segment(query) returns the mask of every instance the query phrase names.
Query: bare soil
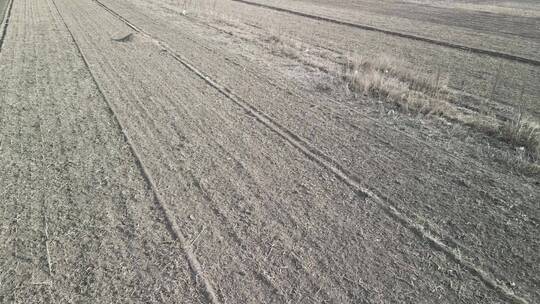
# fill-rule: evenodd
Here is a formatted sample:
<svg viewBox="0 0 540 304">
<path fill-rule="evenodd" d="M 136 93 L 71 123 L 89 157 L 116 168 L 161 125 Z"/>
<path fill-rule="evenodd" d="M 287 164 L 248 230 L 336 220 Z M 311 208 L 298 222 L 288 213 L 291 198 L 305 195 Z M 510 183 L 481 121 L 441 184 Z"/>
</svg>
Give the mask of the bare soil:
<svg viewBox="0 0 540 304">
<path fill-rule="evenodd" d="M 522 162 L 512 146 L 444 120 L 401 113 L 380 101 L 344 92 L 325 69 L 340 61 L 335 50 L 356 33 L 290 16 L 279 19 L 287 34 L 277 38 L 300 44 L 287 51 L 267 38 L 277 33 L 262 8 L 246 8 L 250 19 L 230 20 L 199 8 L 199 14 L 182 14 L 182 4 L 152 0 L 82 1 L 56 0 L 16 0 L 0 61 L 0 263 L 0 303 L 96 302 L 157 303 L 534 303 L 540 301 L 540 251 L 539 224 L 540 178 L 525 174 L 515 165 Z M 215 9 L 230 10 L 238 5 L 228 1 Z M 308 33 L 294 31 L 315 24 L 320 27 Z"/>
</svg>

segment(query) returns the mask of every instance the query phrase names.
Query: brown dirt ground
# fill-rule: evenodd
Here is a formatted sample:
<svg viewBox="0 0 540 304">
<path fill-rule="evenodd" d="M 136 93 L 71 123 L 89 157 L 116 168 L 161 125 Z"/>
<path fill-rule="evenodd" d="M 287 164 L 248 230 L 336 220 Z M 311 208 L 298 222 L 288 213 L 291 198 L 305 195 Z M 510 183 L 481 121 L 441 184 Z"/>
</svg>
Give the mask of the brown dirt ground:
<svg viewBox="0 0 540 304">
<path fill-rule="evenodd" d="M 433 119 L 394 114 L 375 100 L 352 100 L 336 90 L 320 93 L 315 86 L 324 75 L 291 58 L 276 56 L 256 31 L 231 30 L 232 25 L 181 16 L 180 10 L 156 1 L 128 0 L 102 2 L 145 32 L 139 33 L 93 1 L 49 0 L 45 1 L 21 0 L 14 3 L 12 22 L 0 60 L 0 87 L 0 140 L 1 201 L 0 216 L 0 302 L 253 303 L 501 303 L 513 300 L 532 303 L 539 300 L 539 180 L 510 169 L 509 161 L 494 161 L 509 150 L 504 144 L 486 148 L 485 138 Z M 357 185 L 376 194 L 370 196 L 351 185 Z M 434 246 L 432 239 L 440 240 L 442 246 Z"/>
</svg>

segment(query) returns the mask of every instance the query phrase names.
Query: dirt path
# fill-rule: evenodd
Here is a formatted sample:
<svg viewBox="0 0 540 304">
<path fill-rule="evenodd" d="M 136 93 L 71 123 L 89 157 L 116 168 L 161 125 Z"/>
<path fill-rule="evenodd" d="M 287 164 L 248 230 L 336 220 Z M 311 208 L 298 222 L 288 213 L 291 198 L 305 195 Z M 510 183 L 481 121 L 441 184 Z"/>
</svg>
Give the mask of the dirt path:
<svg viewBox="0 0 540 304">
<path fill-rule="evenodd" d="M 533 302 L 537 300 L 538 234 L 538 189 L 532 181 L 516 177 L 479 160 L 473 165 L 410 140 L 393 130 L 330 100 L 315 97 L 270 68 L 238 54 L 212 39 L 219 34 L 185 19 L 174 19 L 158 10 L 149 10 L 139 1 L 104 1 L 112 13 L 94 1 L 49 0 L 45 1 L 15 1 L 12 23 L 0 59 L 1 87 L 11 89 L 0 93 L 0 160 L 2 201 L 0 239 L 0 283 L 0 301 L 35 302 L 251 303 L 460 303 Z"/>
</svg>

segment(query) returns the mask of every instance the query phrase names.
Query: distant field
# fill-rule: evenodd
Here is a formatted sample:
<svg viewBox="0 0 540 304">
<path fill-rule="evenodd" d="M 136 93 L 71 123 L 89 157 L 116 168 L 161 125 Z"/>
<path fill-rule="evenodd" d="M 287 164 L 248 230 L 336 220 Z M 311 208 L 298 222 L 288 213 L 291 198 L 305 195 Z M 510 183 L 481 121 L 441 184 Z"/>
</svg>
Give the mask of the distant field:
<svg viewBox="0 0 540 304">
<path fill-rule="evenodd" d="M 537 101 L 540 94 L 540 88 L 537 84 L 540 74 L 540 67 L 519 62 L 440 46 L 424 42 L 302 17 L 266 8 L 259 8 L 243 3 L 225 2 L 219 6 L 218 13 L 251 25 L 268 28 L 312 45 L 322 46 L 340 54 L 356 54 L 369 57 L 385 54 L 402 59 L 407 67 L 420 73 L 435 73 L 439 69 L 447 76 L 450 87 L 495 102 L 492 107 L 496 108 L 503 107 L 502 112 L 509 113 L 514 108 L 526 109 L 531 116 L 540 117 L 540 107 Z M 432 5 L 424 5 L 419 2 L 389 1 L 384 2 L 367 0 L 357 1 L 342 0 L 335 2 L 320 0 L 306 1 L 252 0 L 256 3 L 323 17 L 444 42 L 517 56 L 540 61 L 540 20 L 531 16 L 539 5 L 533 3 L 510 6 L 496 6 L 492 4 L 487 8 L 478 3 L 469 4 L 475 9 L 449 8 L 434 1 Z M 207 12 L 213 9 L 212 1 L 208 1 Z M 479 108 L 478 103 L 465 105 Z M 198 5 L 204 8 L 204 1 Z M 493 13 L 498 8 L 501 13 Z M 460 2 L 461 7 L 468 3 Z M 178 2 L 168 1 L 173 5 Z"/>
<path fill-rule="evenodd" d="M 455 8 L 493 13 L 504 13 L 512 15 L 529 16 L 540 16 L 540 2 L 532 0 L 524 1 L 509 1 L 501 0 L 497 1 L 489 0 L 456 0 L 452 1 L 438 0 L 404 0 L 404 2 L 415 3 L 434 6 L 451 8 Z"/>
<path fill-rule="evenodd" d="M 362 0 L 358 1 L 344 0 L 333 1 L 321 0 L 297 0 L 293 1 L 275 0 L 255 0 L 254 2 L 276 6 L 357 23 L 364 24 L 441 40 L 442 39 L 471 46 L 491 49 L 538 59 L 540 58 L 540 19 L 535 14 L 540 15 L 540 10 L 534 10 L 538 5 L 532 4 L 528 6 L 523 2 L 521 6 L 529 9 L 520 9 L 492 4 L 488 5 L 462 2 L 442 5 L 447 2 L 427 1 L 384 1 Z"/>
</svg>

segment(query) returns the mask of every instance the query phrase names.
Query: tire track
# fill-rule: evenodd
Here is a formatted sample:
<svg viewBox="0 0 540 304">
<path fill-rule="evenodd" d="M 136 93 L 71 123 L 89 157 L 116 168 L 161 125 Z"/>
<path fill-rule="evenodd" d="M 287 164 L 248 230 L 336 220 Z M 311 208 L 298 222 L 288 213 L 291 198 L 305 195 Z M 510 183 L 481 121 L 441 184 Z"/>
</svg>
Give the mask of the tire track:
<svg viewBox="0 0 540 304">
<path fill-rule="evenodd" d="M 96 116 L 95 112 L 89 111 L 84 115 L 90 119 L 75 124 L 69 117 L 65 118 L 66 113 L 76 113 L 82 110 L 73 103 L 69 103 L 68 107 L 60 110 L 52 104 L 47 105 L 54 111 L 51 113 L 46 113 L 48 117 L 44 121 L 55 121 L 55 123 L 48 126 L 47 130 L 55 130 L 58 132 L 51 134 L 58 138 L 50 142 L 47 146 L 51 147 L 54 143 L 58 143 L 56 150 L 64 151 L 61 155 L 59 163 L 50 161 L 47 168 L 53 168 L 58 172 L 62 174 L 61 180 L 67 180 L 67 186 L 64 190 L 59 180 L 53 180 L 53 186 L 57 189 L 62 189 L 70 199 L 68 200 L 76 203 L 77 199 L 73 197 L 73 192 L 77 190 L 70 187 L 78 181 L 70 174 L 70 170 L 62 170 L 66 164 L 71 162 L 70 147 L 81 145 L 80 141 L 75 140 L 70 136 L 65 136 L 65 134 L 69 134 L 71 130 L 75 130 L 79 134 L 85 134 L 89 138 L 101 136 L 99 122 L 100 117 Z M 114 195 L 114 199 L 120 203 L 114 204 L 112 209 L 109 204 L 99 209 L 99 213 L 93 214 L 92 221 L 96 227 L 105 217 L 109 216 L 117 218 L 121 218 L 123 224 L 131 228 L 131 231 L 135 231 L 135 220 L 128 211 L 128 207 L 125 200 L 119 198 Z M 122 237 L 122 242 L 126 244 L 125 256 L 129 259 L 134 266 L 135 272 L 139 282 L 143 282 L 145 273 L 136 255 L 137 250 L 133 236 L 125 233 Z M 107 179 L 106 163 L 102 161 L 92 163 L 95 167 L 91 170 L 97 173 L 93 183 L 99 184 L 99 182 Z M 92 259 L 92 255 L 86 252 L 83 256 L 79 257 L 81 261 L 88 265 L 94 264 L 100 268 L 102 260 L 98 260 Z M 53 54 L 60 55 L 62 42 L 59 35 L 53 35 L 55 41 L 53 49 L 46 54 L 50 55 Z M 56 30 L 62 23 L 61 16 L 55 14 L 54 9 L 51 5 L 50 1 L 46 1 L 49 12 L 54 19 Z M 93 145 L 87 145 L 86 150 L 92 155 L 100 155 L 99 146 Z M 47 79 L 54 79 L 54 75 L 62 75 L 62 69 L 54 71 L 49 71 Z M 100 274 L 95 271 L 84 274 L 94 280 Z M 47 86 L 43 85 L 53 92 L 57 86 L 51 85 Z M 62 45 L 69 45 L 68 35 Z M 49 60 L 46 62 L 61 62 L 59 57 L 57 60 Z M 60 289 L 57 289 L 58 297 L 61 295 Z M 67 69 L 74 69 L 72 65 Z M 54 151 L 50 151 L 49 151 L 52 156 Z M 51 280 L 55 278 L 51 274 Z M 50 96 L 55 96 L 51 92 Z M 114 233 L 109 230 L 108 233 Z"/>
<path fill-rule="evenodd" d="M 363 186 L 359 180 L 334 160 L 310 145 L 310 144 L 277 122 L 269 116 L 248 103 L 228 88 L 221 85 L 206 75 L 165 43 L 155 38 L 120 15 L 102 3 L 98 0 L 92 0 L 135 31 L 151 39 L 176 60 L 234 103 L 248 112 L 266 127 L 297 149 L 309 159 L 331 172 L 339 179 L 348 185 L 361 197 L 369 197 L 389 216 L 410 230 L 419 237 L 428 241 L 434 249 L 444 252 L 449 258 L 462 266 L 499 294 L 503 298 L 513 303 L 529 303 L 526 299 L 516 295 L 504 285 L 498 283 L 492 275 L 467 259 L 447 245 L 446 242 L 452 243 L 440 232 L 433 228 L 425 227 L 417 223 L 398 210 L 390 199 Z"/>
<path fill-rule="evenodd" d="M 369 31 L 379 32 L 385 34 L 402 38 L 419 41 L 431 44 L 477 54 L 519 62 L 535 66 L 540 66 L 540 61 L 537 60 L 500 52 L 472 47 L 428 38 L 384 29 L 367 25 L 359 24 L 310 14 L 284 8 L 243 0 L 230 0 L 233 1 L 243 3 L 249 5 L 261 7 L 272 10 L 291 14 L 316 20 L 328 22 Z"/>
<path fill-rule="evenodd" d="M 147 259 L 148 252 L 146 246 L 163 249 L 173 246 L 168 253 L 176 260 L 180 253 L 176 249 L 178 242 L 156 243 L 160 238 L 158 233 L 154 234 L 155 238 L 149 240 L 146 236 L 145 230 L 140 228 L 140 223 L 149 223 L 144 221 L 144 217 L 138 216 L 141 205 L 135 206 L 130 198 L 129 190 L 118 192 L 114 189 L 117 184 L 113 181 L 110 185 L 107 180 L 116 180 L 116 175 L 133 176 L 139 181 L 138 185 L 149 192 L 149 188 L 136 165 L 129 166 L 135 171 L 127 172 L 128 168 L 118 168 L 125 173 L 112 172 L 106 168 L 115 166 L 115 157 L 121 157 L 129 164 L 136 164 L 121 134 L 114 125 L 114 119 L 109 113 L 104 102 L 100 99 L 89 75 L 85 74 L 88 86 L 92 88 L 94 106 L 90 105 L 81 108 L 74 102 L 66 103 L 70 106 L 52 115 L 51 119 L 57 118 L 57 125 L 45 129 L 56 130 L 61 138 L 52 142 L 61 142 L 57 150 L 65 151 L 61 163 L 70 164 L 65 170 L 56 171 L 66 176 L 61 179 L 66 181 L 67 188 L 66 193 L 80 195 L 80 182 L 74 174 L 78 166 L 82 172 L 88 169 L 93 172 L 91 180 L 85 180 L 88 184 L 93 185 L 93 192 L 105 194 L 112 204 L 103 204 L 97 209 L 87 214 L 83 211 L 76 209 L 83 207 L 76 198 L 67 200 L 72 202 L 65 213 L 77 213 L 80 219 L 85 217 L 80 215 L 84 213 L 91 227 L 99 227 L 96 234 L 109 235 L 117 235 L 116 240 L 120 241 L 122 248 L 120 256 L 122 260 L 115 260 L 115 266 L 125 261 L 130 275 L 124 275 L 128 286 L 138 286 L 138 290 L 154 286 L 158 291 L 161 286 L 167 286 L 167 279 L 168 269 L 155 271 L 165 278 L 157 282 L 149 277 L 155 278 L 153 269 L 147 266 L 154 264 L 154 259 L 159 253 Z M 115 271 L 110 268 L 104 271 L 105 267 L 110 264 L 109 260 L 101 257 L 102 248 L 110 248 L 110 238 L 104 237 L 99 242 L 100 249 L 91 254 L 86 250 L 82 250 L 75 259 L 79 263 L 88 266 L 86 273 L 81 274 L 81 280 L 94 281 L 99 281 L 107 271 Z M 63 28 L 60 35 L 53 36 L 62 38 L 63 48 L 71 50 L 71 64 L 62 67 L 67 70 L 76 68 L 81 69 L 85 73 L 83 64 L 72 45 L 67 32 Z M 119 142 L 123 146 L 116 155 L 102 150 L 104 146 L 91 143 L 83 139 L 92 139 L 103 134 L 107 138 L 100 138 L 102 142 Z M 170 239 L 168 231 L 162 229 L 163 217 L 159 210 L 156 215 L 152 210 L 152 220 L 158 217 L 153 223 L 160 223 L 160 227 L 155 231 L 164 232 L 167 239 Z M 155 291 L 142 294 L 137 292 L 130 295 L 132 299 L 136 298 L 145 302 L 156 295 Z M 86 153 L 103 156 L 101 159 L 90 156 L 91 162 L 83 161 L 76 156 L 84 157 Z M 144 200 L 151 203 L 150 207 L 154 209 L 152 193 Z M 77 139 L 73 136 L 62 136 L 66 134 L 71 134 L 71 130 L 84 140 Z M 65 295 L 62 284 L 57 290 L 59 295 Z M 61 26 L 60 17 L 54 12 L 55 21 Z M 70 222 L 60 218 L 61 225 L 65 227 Z M 59 92 L 60 102 L 69 97 Z M 95 106 L 106 109 L 98 112 L 92 111 Z M 102 281 L 102 283 L 113 285 L 115 280 Z M 78 119 L 73 121 L 70 117 L 73 112 Z M 138 242 L 142 239 L 150 243 L 144 245 Z M 50 84 L 53 89 L 62 86 Z M 114 136 L 114 140 L 108 138 L 107 134 Z M 57 51 L 50 54 L 63 54 Z M 191 276 L 188 269 L 186 277 Z M 47 1 L 53 11 L 52 4 Z M 109 124 L 101 124 L 107 120 Z M 182 257 L 181 262 L 187 264 Z M 85 108 L 85 113 L 79 112 Z M 62 75 L 61 68 L 58 74 Z"/>
<path fill-rule="evenodd" d="M 118 117 L 116 109 L 112 105 L 103 92 L 99 84 L 95 78 L 85 56 L 59 10 L 54 0 L 51 0 L 61 20 L 69 34 L 71 39 L 91 76 L 92 79 L 96 86 L 98 91 L 106 102 L 108 107 L 111 112 L 134 156 L 137 164 L 144 178 L 152 190 L 155 200 L 156 205 L 163 214 L 165 218 L 167 228 L 173 238 L 179 241 L 182 248 L 186 254 L 191 269 L 194 273 L 203 283 L 205 295 L 209 303 L 216 304 L 220 303 L 217 298 L 217 295 L 213 287 L 203 274 L 202 267 L 197 258 L 194 254 L 178 226 L 174 220 L 174 218 L 163 202 L 164 201 L 158 191 L 154 181 L 148 172 L 149 172 L 142 160 L 140 154 L 133 144 L 122 123 Z"/>
<path fill-rule="evenodd" d="M 207 206 L 221 222 L 224 227 L 227 226 L 231 230 L 232 238 L 239 247 L 241 240 L 237 227 L 227 222 L 227 217 L 216 206 L 220 204 L 205 190 L 200 180 L 192 170 L 183 168 L 169 161 L 167 165 L 184 175 L 195 184 L 197 189 L 208 203 L 212 203 Z M 280 292 L 279 286 L 270 280 L 264 273 L 259 270 L 254 270 L 248 267 L 246 271 L 251 273 L 260 278 L 279 295 L 283 296 Z M 222 143 L 213 139 L 213 143 L 217 146 L 218 151 L 223 154 L 225 158 L 234 160 L 235 164 L 242 166 L 242 161 L 232 153 L 226 150 Z M 174 103 L 170 103 L 171 106 L 182 112 L 195 122 L 199 121 L 190 113 L 188 109 L 180 104 Z M 160 145 L 158 148 L 163 155 L 168 155 L 164 159 L 172 158 L 176 160 L 175 155 L 164 151 Z M 325 300 L 330 302 L 330 296 L 323 290 L 322 286 L 318 285 L 317 286 Z M 229 120 L 220 113 L 210 108 L 212 115 L 219 117 L 224 121 Z M 157 125 L 153 124 L 153 128 L 161 135 L 161 138 L 166 138 Z M 142 104 L 140 104 L 147 117 L 151 117 L 149 110 Z M 201 135 L 204 134 L 202 125 L 197 124 L 195 128 L 199 131 Z M 250 176 L 251 181 L 255 179 L 246 167 L 244 169 L 246 175 Z M 163 90 L 167 89 L 170 94 L 175 95 L 167 85 Z M 291 217 L 287 218 L 298 226 L 300 225 Z M 152 75 L 148 74 L 149 77 L 154 77 L 161 78 L 160 74 Z M 315 285 L 318 283 L 310 277 L 310 282 Z M 164 109 L 166 106 L 160 103 L 158 107 Z M 307 274 L 309 272 L 304 266 L 304 270 Z M 215 168 L 219 168 L 219 164 L 216 164 Z M 283 297 L 281 301 L 287 301 Z M 167 113 L 163 113 L 165 117 Z M 157 102 L 153 99 L 154 103 Z"/>
</svg>

